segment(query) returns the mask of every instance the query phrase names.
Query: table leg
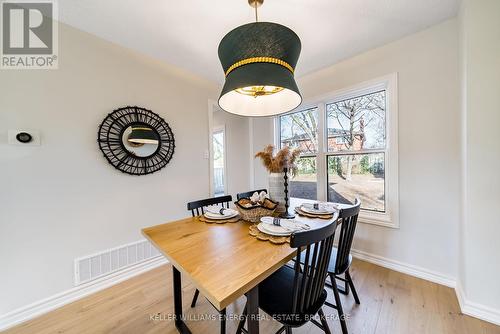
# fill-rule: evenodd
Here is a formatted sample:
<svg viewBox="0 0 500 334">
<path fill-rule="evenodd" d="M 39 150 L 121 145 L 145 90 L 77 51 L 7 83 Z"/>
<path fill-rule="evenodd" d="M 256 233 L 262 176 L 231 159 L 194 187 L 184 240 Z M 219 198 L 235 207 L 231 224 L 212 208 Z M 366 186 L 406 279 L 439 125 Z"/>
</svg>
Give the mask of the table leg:
<svg viewBox="0 0 500 334">
<path fill-rule="evenodd" d="M 172 265 L 173 271 L 173 285 L 174 303 L 175 321 L 175 325 L 180 334 L 191 334 L 191 332 L 183 320 L 182 309 L 182 295 L 181 276 L 180 272 Z"/>
<path fill-rule="evenodd" d="M 259 321 L 258 290 L 258 286 L 256 286 L 247 293 L 247 318 L 248 334 L 259 334 Z"/>
</svg>

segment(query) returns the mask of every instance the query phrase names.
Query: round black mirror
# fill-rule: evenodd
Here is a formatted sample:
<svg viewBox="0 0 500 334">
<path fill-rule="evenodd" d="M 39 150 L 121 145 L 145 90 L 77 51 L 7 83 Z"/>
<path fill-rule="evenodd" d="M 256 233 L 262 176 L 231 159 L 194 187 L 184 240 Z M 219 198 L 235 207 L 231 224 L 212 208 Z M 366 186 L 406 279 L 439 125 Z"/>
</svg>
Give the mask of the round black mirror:
<svg viewBox="0 0 500 334">
<path fill-rule="evenodd" d="M 174 136 L 171 129 L 164 119 L 152 111 L 143 108 L 130 106 L 115 110 L 105 118 L 99 128 L 98 135 L 98 140 L 99 146 L 105 157 L 109 163 L 122 172 L 134 175 L 140 175 L 149 174 L 157 171 L 166 166 L 173 156 L 175 145 Z"/>
</svg>

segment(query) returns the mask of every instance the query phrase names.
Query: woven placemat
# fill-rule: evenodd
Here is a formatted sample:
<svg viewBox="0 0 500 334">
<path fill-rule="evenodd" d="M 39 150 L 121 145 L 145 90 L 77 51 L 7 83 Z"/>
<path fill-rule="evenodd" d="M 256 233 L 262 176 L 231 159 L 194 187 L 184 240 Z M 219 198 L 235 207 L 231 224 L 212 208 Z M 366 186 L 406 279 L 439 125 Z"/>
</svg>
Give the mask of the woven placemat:
<svg viewBox="0 0 500 334">
<path fill-rule="evenodd" d="M 235 223 L 241 220 L 241 218 L 242 217 L 238 216 L 228 219 L 223 220 L 211 219 L 207 218 L 203 216 L 198 216 L 198 220 L 199 220 L 206 223 L 213 224 L 220 224 L 231 223 Z"/>
<path fill-rule="evenodd" d="M 327 219 L 331 219 L 333 218 L 333 214 L 323 214 L 319 215 L 307 213 L 301 210 L 300 209 L 299 207 L 295 207 L 295 212 L 300 215 L 305 217 L 314 218 Z"/>
<path fill-rule="evenodd" d="M 257 225 L 251 225 L 249 228 L 249 234 L 259 240 L 266 241 L 268 241 L 274 244 L 280 244 L 289 243 L 290 241 L 290 237 L 288 236 L 275 236 L 269 235 L 258 230 Z"/>
</svg>

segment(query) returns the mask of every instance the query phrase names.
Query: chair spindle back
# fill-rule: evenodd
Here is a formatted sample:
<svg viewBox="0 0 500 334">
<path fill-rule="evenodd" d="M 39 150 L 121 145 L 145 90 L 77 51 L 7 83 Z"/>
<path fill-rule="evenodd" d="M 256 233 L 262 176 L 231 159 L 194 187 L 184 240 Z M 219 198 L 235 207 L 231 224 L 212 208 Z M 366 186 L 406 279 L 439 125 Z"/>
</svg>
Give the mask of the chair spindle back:
<svg viewBox="0 0 500 334">
<path fill-rule="evenodd" d="M 295 270 L 293 294 L 293 304 L 292 313 L 306 313 L 308 309 L 317 303 L 320 297 L 323 292 L 333 245 L 335 232 L 337 225 L 337 221 L 334 221 L 328 225 L 319 229 L 291 234 L 290 246 L 298 249 L 295 264 Z M 305 258 L 301 268 L 301 252 L 305 252 Z"/>
<path fill-rule="evenodd" d="M 225 196 L 224 196 L 209 198 L 195 201 L 187 203 L 187 209 L 192 211 L 191 212 L 193 217 L 198 216 L 205 213 L 204 208 L 208 206 L 222 204 L 222 208 L 223 207 L 229 208 L 229 206 L 232 201 L 232 197 L 231 195 L 227 195 Z M 223 205 L 225 204 L 226 206 Z"/>
<path fill-rule="evenodd" d="M 359 199 L 356 199 L 354 206 L 345 209 L 341 209 L 339 213 L 340 228 L 340 232 L 337 251 L 337 256 L 335 266 L 335 274 L 339 275 L 345 272 L 349 265 L 349 257 L 350 251 L 352 244 L 357 223 L 358 216 L 360 211 L 360 207 L 361 203 Z"/>
</svg>

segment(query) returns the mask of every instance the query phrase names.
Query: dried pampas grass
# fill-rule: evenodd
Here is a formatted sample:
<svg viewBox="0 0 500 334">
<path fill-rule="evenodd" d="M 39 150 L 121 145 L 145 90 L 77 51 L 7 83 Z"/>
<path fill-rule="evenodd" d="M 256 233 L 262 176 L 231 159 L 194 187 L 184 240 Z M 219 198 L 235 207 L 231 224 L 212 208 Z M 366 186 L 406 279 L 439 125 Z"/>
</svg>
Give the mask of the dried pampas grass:
<svg viewBox="0 0 500 334">
<path fill-rule="evenodd" d="M 255 157 L 261 158 L 263 164 L 267 170 L 271 173 L 282 173 L 286 167 L 291 172 L 294 177 L 297 173 L 298 169 L 295 163 L 299 156 L 300 156 L 301 150 L 297 148 L 292 150 L 287 146 L 278 151 L 276 155 L 274 155 L 274 145 L 267 145 L 263 151 L 257 153 Z"/>
</svg>

